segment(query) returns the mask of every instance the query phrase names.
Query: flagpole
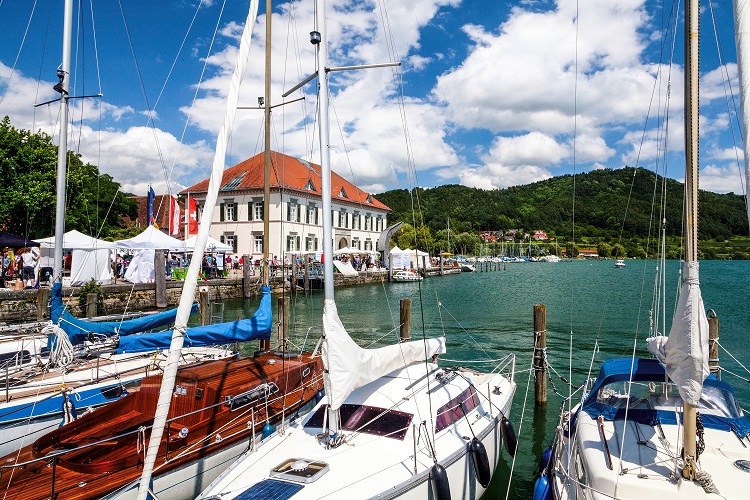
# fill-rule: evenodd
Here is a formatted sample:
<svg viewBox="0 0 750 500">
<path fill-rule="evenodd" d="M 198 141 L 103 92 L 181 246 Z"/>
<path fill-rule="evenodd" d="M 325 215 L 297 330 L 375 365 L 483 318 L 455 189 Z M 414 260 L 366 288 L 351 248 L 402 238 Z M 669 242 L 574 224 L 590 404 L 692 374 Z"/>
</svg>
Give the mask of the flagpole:
<svg viewBox="0 0 750 500">
<path fill-rule="evenodd" d="M 185 223 L 184 232 L 184 236 L 183 240 L 187 240 L 189 236 L 189 229 L 190 207 L 190 194 L 188 190 L 186 200 L 184 206 L 184 213 Z"/>
</svg>

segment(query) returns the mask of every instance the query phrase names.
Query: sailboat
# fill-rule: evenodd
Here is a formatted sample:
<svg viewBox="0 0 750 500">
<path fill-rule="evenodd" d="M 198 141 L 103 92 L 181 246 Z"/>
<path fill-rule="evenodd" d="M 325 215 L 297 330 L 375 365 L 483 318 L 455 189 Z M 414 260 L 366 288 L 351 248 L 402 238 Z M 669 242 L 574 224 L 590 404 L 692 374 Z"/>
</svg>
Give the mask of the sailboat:
<svg viewBox="0 0 750 500">
<path fill-rule="evenodd" d="M 429 338 L 373 349 L 361 349 L 348 334 L 338 314 L 334 296 L 332 259 L 326 258 L 324 264 L 323 358 L 325 365 L 325 396 L 308 415 L 293 422 L 262 442 L 256 449 L 247 451 L 200 495 L 200 499 L 265 498 L 404 498 L 479 498 L 486 489 L 495 470 L 504 439 L 511 453 L 515 453 L 515 443 L 507 417 L 516 386 L 513 377 L 515 358 L 508 354 L 504 364 L 490 373 L 440 367 L 436 357 L 445 351 L 445 337 Z M 328 66 L 323 2 L 317 2 L 316 28 L 311 34 L 311 42 L 316 46 L 319 89 L 320 131 L 323 213 L 329 213 L 331 201 L 331 179 L 328 136 Z M 331 218 L 324 216 L 323 233 L 324 255 L 333 255 Z"/>
<path fill-rule="evenodd" d="M 585 385 L 581 403 L 568 412 L 564 407 L 551 447 L 545 454 L 542 475 L 535 484 L 534 499 L 623 498 L 721 498 L 747 498 L 750 481 L 750 422 L 738 405 L 732 387 L 709 373 L 708 324 L 700 290 L 697 248 L 698 154 L 698 0 L 689 0 L 685 7 L 685 80 L 686 168 L 685 185 L 687 230 L 683 280 L 669 336 L 656 336 L 648 338 L 648 349 L 657 359 L 632 357 L 606 360 L 597 377 Z"/>
<path fill-rule="evenodd" d="M 322 393 L 322 363 L 319 355 L 276 351 L 260 352 L 251 357 L 239 357 L 178 367 L 183 350 L 198 338 L 242 335 L 241 340 L 269 341 L 272 328 L 270 288 L 265 284 L 262 288 L 260 307 L 252 317 L 235 322 L 187 329 L 187 323 L 196 289 L 196 282 L 221 182 L 228 132 L 232 127 L 240 80 L 247 62 L 251 35 L 258 9 L 258 1 L 251 3 L 240 46 L 240 53 L 227 105 L 227 116 L 218 138 L 212 175 L 192 260 L 184 285 L 173 332 L 169 334 L 169 355 L 161 374 L 144 379 L 139 390 L 61 427 L 2 460 L 0 486 L 4 498 L 132 498 L 153 495 L 162 500 L 192 498 L 247 448 L 254 448 L 257 434 L 265 436 L 271 433 L 274 425 L 300 413 Z M 122 337 L 117 348 L 125 352 L 138 352 L 166 340 L 164 332 Z"/>
</svg>

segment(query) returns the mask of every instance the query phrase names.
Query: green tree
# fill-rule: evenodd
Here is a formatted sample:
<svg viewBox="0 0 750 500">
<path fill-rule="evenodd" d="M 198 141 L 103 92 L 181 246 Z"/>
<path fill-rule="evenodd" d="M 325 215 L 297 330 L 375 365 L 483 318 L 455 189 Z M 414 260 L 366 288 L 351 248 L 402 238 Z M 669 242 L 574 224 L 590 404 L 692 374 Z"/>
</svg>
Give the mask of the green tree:
<svg viewBox="0 0 750 500">
<path fill-rule="evenodd" d="M 0 215 L 0 229 L 32 238 L 48 237 L 54 230 L 56 191 L 57 148 L 49 136 L 41 132 L 35 133 L 13 127 L 7 115 L 0 123 Z M 108 175 L 100 175 L 97 166 L 82 162 L 80 155 L 68 152 L 68 164 L 66 182 L 66 230 L 74 229 L 93 235 L 105 237 L 114 229 L 123 225 L 122 219 L 125 215 L 134 219 L 137 215 L 137 202 L 118 190 L 121 186 Z"/>
<path fill-rule="evenodd" d="M 603 241 L 601 241 L 597 246 L 597 252 L 599 256 L 603 258 L 607 258 L 610 257 L 612 251 L 612 247 L 607 243 Z"/>
</svg>

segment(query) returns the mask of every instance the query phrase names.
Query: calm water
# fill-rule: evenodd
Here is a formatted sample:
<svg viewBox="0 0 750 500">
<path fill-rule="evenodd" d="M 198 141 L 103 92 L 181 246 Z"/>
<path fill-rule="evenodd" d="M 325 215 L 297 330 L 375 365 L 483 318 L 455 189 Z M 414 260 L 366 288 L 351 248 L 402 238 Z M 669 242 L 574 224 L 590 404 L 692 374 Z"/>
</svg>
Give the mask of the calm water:
<svg viewBox="0 0 750 500">
<path fill-rule="evenodd" d="M 505 452 L 487 498 L 530 499 L 539 455 L 549 444 L 568 385 L 553 373 L 553 381 L 561 397 L 548 385 L 549 399 L 546 408 L 534 409 L 533 379 L 529 379 L 533 342 L 533 305 L 538 303 L 547 305 L 547 338 L 549 364 L 567 379 L 572 357 L 572 382 L 579 386 L 587 376 L 595 343 L 600 346 L 594 357 L 594 373 L 608 357 L 630 356 L 637 338 L 637 353 L 645 356 L 645 340 L 649 327 L 649 312 L 654 293 L 654 261 L 629 261 L 626 269 L 614 269 L 613 261 L 509 264 L 506 269 L 485 273 L 467 273 L 424 280 L 421 285 L 413 283 L 366 285 L 336 289 L 336 299 L 342 321 L 352 336 L 363 346 L 394 342 L 398 339 L 399 301 L 403 298 L 412 298 L 412 338 L 425 331 L 431 337 L 443 331 L 448 341 L 448 351 L 441 360 L 492 360 L 511 352 L 517 355 L 517 391 L 511 415 L 520 443 L 512 478 L 509 482 L 512 460 Z M 747 305 L 750 300 L 750 261 L 703 261 L 701 265 L 701 285 L 705 306 L 714 310 L 720 319 L 720 343 L 746 366 L 750 363 L 750 347 L 745 339 L 750 317 Z M 322 312 L 322 291 L 292 298 L 291 337 L 296 346 L 312 349 L 319 338 Z M 678 283 L 679 261 L 667 262 L 666 297 L 667 320 L 669 325 Z M 226 301 L 225 319 L 250 315 L 254 312 L 257 301 Z M 725 374 L 724 379 L 733 384 L 743 407 L 750 407 L 750 383 Z M 735 373 L 748 375 L 721 350 L 720 364 Z M 478 369 L 492 369 L 492 362 L 483 365 L 469 365 Z"/>
</svg>

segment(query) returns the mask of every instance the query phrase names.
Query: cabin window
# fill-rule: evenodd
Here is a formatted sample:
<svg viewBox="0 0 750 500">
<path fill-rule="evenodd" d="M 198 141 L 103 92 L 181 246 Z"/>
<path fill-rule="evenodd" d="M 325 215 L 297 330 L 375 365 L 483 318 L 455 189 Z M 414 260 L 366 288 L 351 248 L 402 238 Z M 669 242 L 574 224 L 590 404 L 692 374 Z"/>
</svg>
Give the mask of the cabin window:
<svg viewBox="0 0 750 500">
<path fill-rule="evenodd" d="M 447 403 L 438 409 L 435 430 L 439 432 L 459 420 L 463 419 L 465 415 L 478 406 L 480 402 L 477 394 L 475 388 L 471 386 Z"/>
<path fill-rule="evenodd" d="M 233 397 L 230 397 L 228 403 L 231 411 L 234 411 L 240 408 L 244 407 L 257 401 L 266 399 L 270 396 L 278 392 L 279 390 L 278 386 L 272 382 L 265 383 L 251 390 Z"/>
<path fill-rule="evenodd" d="M 388 409 L 363 405 L 343 404 L 340 409 L 341 423 L 341 429 L 403 440 L 413 418 L 413 414 Z M 308 421 L 305 425 L 306 428 L 322 428 L 325 413 L 329 405 L 322 405 Z"/>
</svg>

